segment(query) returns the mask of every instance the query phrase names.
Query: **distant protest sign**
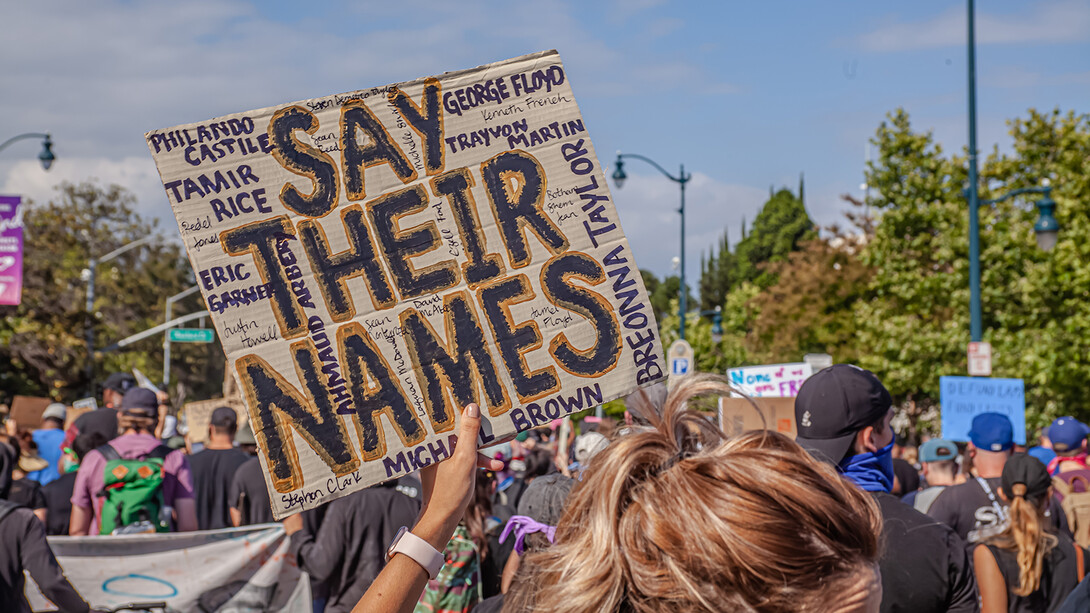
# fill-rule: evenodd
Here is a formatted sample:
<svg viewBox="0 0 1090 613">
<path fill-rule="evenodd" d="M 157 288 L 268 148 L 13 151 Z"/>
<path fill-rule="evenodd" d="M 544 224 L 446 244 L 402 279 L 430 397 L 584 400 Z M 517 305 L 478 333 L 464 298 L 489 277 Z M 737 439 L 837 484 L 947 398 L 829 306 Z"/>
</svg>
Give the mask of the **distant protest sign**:
<svg viewBox="0 0 1090 613">
<path fill-rule="evenodd" d="M 451 454 L 462 405 L 477 401 L 485 418 L 480 443 L 492 442 L 628 393 L 663 376 L 663 356 L 650 303 L 561 60 L 554 50 L 442 76 L 245 112 L 146 134 L 204 297 L 247 406 L 270 489 L 274 515 L 281 517 L 445 459 Z"/>
<path fill-rule="evenodd" d="M 728 377 L 733 387 L 744 394 L 752 398 L 763 397 L 796 397 L 801 384 L 812 375 L 812 366 L 808 363 L 791 363 L 783 364 L 755 366 L 729 369 Z"/>
<path fill-rule="evenodd" d="M 21 196 L 0 196 L 0 305 L 18 305 L 21 301 L 23 259 L 23 236 Z"/>
<path fill-rule="evenodd" d="M 1024 382 L 1020 379 L 1003 379 L 995 378 L 946 376 L 940 378 L 940 392 L 942 437 L 956 441 L 968 441 L 972 418 L 981 413 L 994 412 L 1006 415 L 1012 421 L 1015 442 L 1024 445 L 1026 441 L 1025 402 Z"/>
</svg>

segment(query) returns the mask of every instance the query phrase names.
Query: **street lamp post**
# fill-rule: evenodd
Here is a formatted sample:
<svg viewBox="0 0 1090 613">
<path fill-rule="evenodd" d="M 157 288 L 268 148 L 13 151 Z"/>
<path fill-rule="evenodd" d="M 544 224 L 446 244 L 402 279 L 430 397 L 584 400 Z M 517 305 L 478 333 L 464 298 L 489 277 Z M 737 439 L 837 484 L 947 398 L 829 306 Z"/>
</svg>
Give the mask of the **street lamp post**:
<svg viewBox="0 0 1090 613">
<path fill-rule="evenodd" d="M 1017 189 L 994 199 L 980 201 L 978 191 L 978 173 L 976 135 L 975 21 L 974 12 L 974 0 L 967 0 L 968 82 L 968 186 L 965 191 L 969 208 L 969 241 L 970 323 L 971 341 L 980 342 L 982 338 L 980 249 L 979 228 L 979 208 L 983 205 L 991 205 L 1018 195 L 1028 193 L 1043 193 L 1043 198 L 1036 203 L 1039 210 L 1039 217 L 1034 227 L 1039 247 L 1048 252 L 1056 243 L 1059 225 L 1053 214 L 1056 204 L 1050 197 L 1051 188 L 1045 180 L 1044 186 Z"/>
<path fill-rule="evenodd" d="M 166 299 L 164 321 L 169 322 L 172 318 L 172 308 L 174 303 L 200 290 L 200 285 L 195 285 Z M 164 349 L 163 384 L 163 388 L 168 389 L 170 382 L 171 344 L 169 331 L 165 336 L 163 345 Z"/>
<path fill-rule="evenodd" d="M 680 166 L 679 175 L 675 177 L 654 161 L 644 156 L 636 154 L 626 154 L 618 151 L 615 170 L 612 177 L 618 189 L 622 187 L 627 177 L 623 167 L 623 158 L 630 158 L 638 159 L 648 163 L 660 171 L 665 176 L 679 185 L 680 191 L 680 205 L 678 211 L 680 215 L 680 268 L 679 313 L 679 336 L 680 340 L 685 340 L 685 317 L 687 310 L 687 290 L 685 274 L 685 189 L 686 185 L 692 178 L 692 174 L 686 174 L 683 163 Z"/>
<path fill-rule="evenodd" d="M 88 264 L 88 268 L 84 271 L 87 284 L 85 311 L 85 341 L 87 357 L 85 368 L 85 373 L 90 389 L 90 395 L 94 394 L 93 384 L 94 376 L 94 336 L 93 321 L 96 271 L 98 265 L 113 259 L 133 249 L 158 239 L 156 235 L 149 235 L 118 248 L 99 258 L 91 257 Z M 94 235 L 94 223 L 92 223 L 92 238 Z"/>
<path fill-rule="evenodd" d="M 38 156 L 44 170 L 49 170 L 56 158 L 52 151 L 52 142 L 49 133 L 25 133 L 11 138 L 0 144 L 0 150 L 4 149 L 15 142 L 26 139 L 35 138 L 42 138 L 42 150 Z"/>
</svg>

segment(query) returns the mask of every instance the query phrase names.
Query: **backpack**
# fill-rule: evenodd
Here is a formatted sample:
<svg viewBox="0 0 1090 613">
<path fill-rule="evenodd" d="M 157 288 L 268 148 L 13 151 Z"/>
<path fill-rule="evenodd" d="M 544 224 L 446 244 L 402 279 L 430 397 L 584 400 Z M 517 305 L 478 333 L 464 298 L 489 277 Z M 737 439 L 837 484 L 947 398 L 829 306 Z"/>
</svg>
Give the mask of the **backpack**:
<svg viewBox="0 0 1090 613">
<path fill-rule="evenodd" d="M 134 460 L 124 459 L 112 445 L 107 444 L 97 449 L 106 461 L 104 471 L 103 490 L 98 494 L 105 498 L 99 521 L 99 533 L 103 535 L 160 532 L 170 532 L 169 515 L 164 514 L 162 488 L 164 477 L 164 460 L 173 450 L 161 444 L 149 452 L 144 459 Z"/>
<path fill-rule="evenodd" d="M 1061 506 L 1067 518 L 1069 527 L 1076 543 L 1081 547 L 1090 547 L 1090 482 L 1088 478 L 1090 471 L 1080 471 L 1059 474 L 1053 477 L 1053 485 L 1057 493 L 1062 496 Z M 1082 491 L 1075 491 L 1075 482 L 1082 482 Z"/>
<path fill-rule="evenodd" d="M 436 579 L 429 580 L 415 608 L 413 613 L 469 613 L 482 598 L 482 582 L 480 557 L 476 546 L 470 537 L 469 532 L 464 526 L 458 525 L 444 552 L 445 562 Z"/>
</svg>

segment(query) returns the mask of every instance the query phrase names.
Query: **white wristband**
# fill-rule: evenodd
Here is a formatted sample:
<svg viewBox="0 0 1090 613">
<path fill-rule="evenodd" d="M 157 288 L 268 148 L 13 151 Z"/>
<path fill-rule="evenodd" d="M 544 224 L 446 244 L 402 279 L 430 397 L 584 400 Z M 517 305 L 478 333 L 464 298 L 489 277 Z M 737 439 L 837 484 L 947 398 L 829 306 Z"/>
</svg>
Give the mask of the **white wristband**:
<svg viewBox="0 0 1090 613">
<path fill-rule="evenodd" d="M 412 559 L 426 571 L 431 579 L 435 579 L 445 562 L 444 554 L 434 549 L 428 542 L 409 531 L 408 527 L 402 526 L 392 541 L 387 551 L 387 562 L 398 552 Z"/>
</svg>

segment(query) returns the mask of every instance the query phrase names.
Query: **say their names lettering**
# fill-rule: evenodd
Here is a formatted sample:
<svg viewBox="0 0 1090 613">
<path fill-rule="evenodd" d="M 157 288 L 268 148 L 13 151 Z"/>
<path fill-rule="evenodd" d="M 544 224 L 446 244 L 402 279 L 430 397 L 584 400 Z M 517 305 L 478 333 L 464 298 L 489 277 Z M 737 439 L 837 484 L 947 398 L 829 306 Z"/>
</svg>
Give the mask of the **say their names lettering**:
<svg viewBox="0 0 1090 613">
<path fill-rule="evenodd" d="M 543 211 L 546 186 L 546 180 L 542 166 L 532 155 L 521 151 L 510 151 L 499 154 L 482 164 L 481 171 L 493 213 L 500 228 L 512 267 L 519 268 L 529 265 L 531 260 L 531 252 L 523 230 L 530 229 L 554 255 L 561 253 L 569 247 L 568 239 L 556 225 Z"/>
<path fill-rule="evenodd" d="M 411 262 L 410 258 L 428 253 L 441 247 L 440 233 L 434 221 L 430 220 L 408 229 L 399 229 L 398 220 L 407 215 L 428 210 L 427 194 L 423 186 L 416 185 L 372 200 L 367 205 L 368 214 L 375 228 L 376 237 L 403 299 L 436 293 L 452 287 L 460 281 L 459 270 L 454 260 L 444 260 L 417 270 Z"/>
<path fill-rule="evenodd" d="M 440 106 L 442 91 L 438 79 L 429 78 L 424 83 L 422 104 L 419 105 L 399 88 L 394 88 L 388 95 L 389 100 L 409 125 L 423 139 L 424 161 L 427 174 L 432 175 L 442 171 L 444 164 L 444 151 L 442 146 L 444 139 L 444 114 Z"/>
<path fill-rule="evenodd" d="M 266 461 L 276 491 L 285 493 L 302 487 L 301 469 L 291 430 L 299 434 L 337 476 L 343 476 L 357 469 L 360 462 L 351 443 L 344 423 L 333 410 L 324 389 L 311 389 L 309 397 L 292 386 L 264 360 L 254 355 L 246 355 L 236 361 L 235 366 L 243 392 L 246 396 L 254 432 Z M 305 340 L 292 345 L 292 355 L 300 380 L 316 383 L 319 371 L 318 358 L 310 340 Z"/>
</svg>

